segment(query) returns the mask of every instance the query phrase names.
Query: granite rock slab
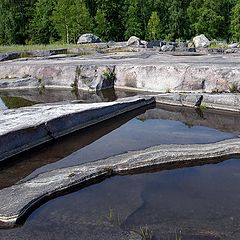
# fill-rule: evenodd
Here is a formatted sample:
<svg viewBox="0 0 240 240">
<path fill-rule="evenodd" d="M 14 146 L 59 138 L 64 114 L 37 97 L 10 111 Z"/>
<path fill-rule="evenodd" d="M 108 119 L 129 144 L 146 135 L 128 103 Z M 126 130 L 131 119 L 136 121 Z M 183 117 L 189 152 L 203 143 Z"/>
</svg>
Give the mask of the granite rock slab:
<svg viewBox="0 0 240 240">
<path fill-rule="evenodd" d="M 1 190 L 0 195 L 1 202 L 0 209 L 0 227 L 13 227 L 29 215 L 33 209 L 57 195 L 65 193 L 76 187 L 84 187 L 97 181 L 116 175 L 122 175 L 132 173 L 146 172 L 150 169 L 158 168 L 162 166 L 168 166 L 184 164 L 185 166 L 188 164 L 206 164 L 213 160 L 220 161 L 219 159 L 226 158 L 240 154 L 240 139 L 238 138 L 207 144 L 177 145 L 176 144 L 166 145 L 161 145 L 148 148 L 144 150 L 130 152 L 98 161 L 71 167 L 59 169 L 43 173 L 29 180 L 20 182 L 17 184 Z"/>
<path fill-rule="evenodd" d="M 84 104 L 77 102 L 46 104 L 42 105 L 42 104 L 21 108 L 20 109 L 4 110 L 0 112 L 0 122 L 1 126 L 0 131 L 0 163 L 1 163 L 11 157 L 25 151 L 73 132 L 84 128 L 127 112 L 147 105 L 155 102 L 155 99 L 151 97 L 143 97 L 137 96 L 118 100 L 114 102 L 96 103 Z"/>
</svg>

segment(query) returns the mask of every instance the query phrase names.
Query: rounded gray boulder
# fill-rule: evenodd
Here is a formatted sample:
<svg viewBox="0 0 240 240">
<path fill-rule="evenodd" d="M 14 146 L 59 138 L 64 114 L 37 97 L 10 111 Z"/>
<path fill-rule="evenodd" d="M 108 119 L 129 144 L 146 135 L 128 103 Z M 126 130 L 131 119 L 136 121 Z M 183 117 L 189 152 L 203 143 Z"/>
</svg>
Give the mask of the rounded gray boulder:
<svg viewBox="0 0 240 240">
<path fill-rule="evenodd" d="M 77 42 L 77 44 L 93 43 L 98 43 L 102 42 L 100 38 L 97 36 L 93 34 L 84 34 L 80 36 Z"/>
</svg>

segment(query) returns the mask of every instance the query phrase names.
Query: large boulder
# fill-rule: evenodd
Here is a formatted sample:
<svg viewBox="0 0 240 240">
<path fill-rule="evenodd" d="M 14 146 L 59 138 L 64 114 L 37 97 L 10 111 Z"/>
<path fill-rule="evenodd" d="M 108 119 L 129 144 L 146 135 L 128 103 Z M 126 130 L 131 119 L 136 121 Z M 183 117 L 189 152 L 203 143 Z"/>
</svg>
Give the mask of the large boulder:
<svg viewBox="0 0 240 240">
<path fill-rule="evenodd" d="M 141 45 L 141 41 L 140 38 L 139 38 L 135 36 L 131 36 L 128 40 L 127 42 L 127 46 L 140 46 Z"/>
<path fill-rule="evenodd" d="M 93 34 L 84 34 L 80 36 L 77 42 L 77 44 L 93 43 L 98 43 L 102 42 L 100 38 L 97 36 Z"/>
<path fill-rule="evenodd" d="M 193 40 L 194 44 L 196 48 L 204 48 L 208 47 L 211 43 L 204 34 L 201 34 L 201 35 L 194 37 Z"/>
</svg>

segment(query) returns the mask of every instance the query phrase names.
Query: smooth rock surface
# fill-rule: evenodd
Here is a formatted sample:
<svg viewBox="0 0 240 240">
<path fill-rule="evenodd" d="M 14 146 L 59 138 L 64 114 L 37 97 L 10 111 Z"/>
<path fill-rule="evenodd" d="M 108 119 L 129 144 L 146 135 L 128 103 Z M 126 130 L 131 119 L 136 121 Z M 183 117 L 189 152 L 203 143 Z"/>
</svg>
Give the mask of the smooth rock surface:
<svg viewBox="0 0 240 240">
<path fill-rule="evenodd" d="M 10 157 L 37 146 L 75 131 L 92 125 L 121 114 L 155 102 L 155 99 L 150 97 L 136 97 L 138 96 L 119 100 L 114 102 L 85 104 L 74 103 L 62 103 L 39 105 L 11 110 L 5 110 L 0 112 L 0 122 L 1 126 L 0 133 L 0 163 Z"/>
<path fill-rule="evenodd" d="M 205 108 L 209 108 L 225 110 L 236 111 L 240 111 L 240 94 L 216 94 L 196 93 L 197 94 L 191 93 L 186 94 L 182 93 L 175 93 L 171 94 L 160 94 L 156 97 L 156 101 L 160 103 L 175 105 L 187 106 L 194 107 L 195 104 L 198 98 L 202 95 L 203 95 L 203 100 L 202 104 Z"/>
<path fill-rule="evenodd" d="M 153 147 L 140 151 L 131 152 L 113 157 L 108 158 L 104 160 L 67 168 L 64 168 L 41 174 L 34 178 L 29 180 L 1 190 L 0 193 L 1 204 L 0 211 L 0 222 L 2 227 L 13 227 L 19 221 L 23 219 L 29 214 L 36 204 L 40 204 L 45 201 L 74 187 L 82 187 L 95 181 L 100 180 L 118 174 L 126 174 L 130 173 L 143 172 L 149 169 L 159 168 L 162 166 L 168 167 L 181 164 L 186 165 L 201 163 L 207 163 L 210 161 L 220 161 L 233 155 L 240 154 L 240 138 L 208 144 L 178 145 L 161 145 Z"/>
<path fill-rule="evenodd" d="M 229 91 L 229 86 L 233 83 L 238 83 L 240 78 L 240 59 L 238 56 L 224 55 L 204 55 L 192 53 L 173 55 L 169 54 L 138 52 L 140 53 L 129 53 L 118 53 L 87 56 L 81 56 L 73 58 L 57 59 L 33 59 L 30 61 L 23 61 L 17 60 L 0 63 L 0 78 L 5 79 L 6 75 L 12 78 L 22 78 L 27 75 L 37 79 L 42 79 L 45 87 L 72 88 L 71 86 L 75 85 L 81 89 L 88 90 L 103 73 L 107 68 L 113 69 L 116 77 L 115 88 L 127 88 L 155 92 L 165 92 L 169 90 L 172 92 L 182 92 L 197 91 L 214 92 Z"/>
<path fill-rule="evenodd" d="M 201 35 L 194 37 L 193 40 L 194 44 L 196 48 L 204 48 L 208 47 L 211 43 L 204 34 L 201 34 Z"/>
<path fill-rule="evenodd" d="M 141 45 L 141 41 L 140 38 L 139 38 L 135 36 L 131 36 L 128 40 L 127 42 L 127 46 L 140 46 Z"/>
<path fill-rule="evenodd" d="M 84 34 L 80 36 L 77 42 L 77 44 L 81 44 L 92 43 L 98 43 L 102 42 L 100 38 L 97 36 L 93 34 Z"/>
</svg>

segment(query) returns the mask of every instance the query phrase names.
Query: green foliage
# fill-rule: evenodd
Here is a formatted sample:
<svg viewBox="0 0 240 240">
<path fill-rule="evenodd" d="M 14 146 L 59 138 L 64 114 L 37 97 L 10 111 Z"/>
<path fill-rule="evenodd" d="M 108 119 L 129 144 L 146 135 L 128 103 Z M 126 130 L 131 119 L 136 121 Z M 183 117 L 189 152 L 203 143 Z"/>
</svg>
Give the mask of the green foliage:
<svg viewBox="0 0 240 240">
<path fill-rule="evenodd" d="M 36 103 L 27 100 L 23 98 L 17 97 L 11 97 L 5 96 L 1 96 L 2 101 L 3 101 L 7 108 L 11 109 L 16 108 L 24 107 L 27 106 L 31 106 L 35 104 Z"/>
<path fill-rule="evenodd" d="M 95 22 L 96 26 L 95 29 L 95 33 L 97 36 L 101 36 L 101 39 L 106 40 L 104 39 L 108 39 L 108 21 L 107 21 L 105 12 L 102 10 L 98 9 L 95 17 Z"/>
<path fill-rule="evenodd" d="M 107 40 L 120 41 L 124 39 L 123 35 L 124 31 L 124 24 L 122 20 L 123 18 L 123 0 L 96 0 L 97 5 L 99 10 L 103 13 L 104 13 L 104 17 L 107 23 L 107 27 L 106 32 L 107 30 L 107 34 L 106 38 L 104 35 L 105 40 Z M 101 37 L 103 36 L 98 36 Z"/>
<path fill-rule="evenodd" d="M 33 44 L 48 44 L 53 41 L 57 39 L 57 35 L 56 30 L 55 30 L 51 19 L 54 6 L 54 1 L 52 0 L 38 0 L 36 4 L 36 7 L 34 12 L 34 16 L 31 22 L 30 26 L 30 30 L 29 30 L 31 38 Z"/>
<path fill-rule="evenodd" d="M 143 37 L 143 33 L 141 20 L 138 15 L 139 14 L 139 10 L 136 4 L 131 4 L 128 9 L 127 13 L 127 17 L 125 26 L 126 28 L 125 35 L 126 39 L 127 39 L 132 36 L 134 36 Z"/>
<path fill-rule="evenodd" d="M 63 41 L 69 44 L 70 43 L 75 43 L 80 35 L 85 33 L 87 32 L 91 32 L 93 25 L 92 20 L 84 2 L 81 0 L 58 0 L 55 6 L 52 19 L 56 29 L 58 33 L 61 37 Z"/>
<path fill-rule="evenodd" d="M 104 72 L 103 70 L 102 76 L 103 74 L 104 79 L 112 83 L 115 83 L 116 79 L 116 74 L 114 70 L 116 69 L 110 70 L 112 69 L 107 68 Z"/>
<path fill-rule="evenodd" d="M 127 40 L 130 36 L 134 35 L 144 39 L 152 40 L 157 39 L 174 41 L 178 39 L 188 40 L 198 34 L 204 34 L 211 39 L 233 39 L 239 42 L 240 30 L 240 4 L 239 0 L 103 0 L 0 0 L 0 45 L 23 44 L 48 44 L 57 41 L 64 43 L 75 43 L 80 35 L 86 33 L 94 33 L 106 41 L 110 40 L 117 41 Z"/>
<path fill-rule="evenodd" d="M 31 5 L 33 5 L 33 1 L 31 0 L 24 0 L 20 1 L 16 0 L 1 0 L 0 3 L 0 44 L 23 44 L 27 38 L 27 30 L 29 22 L 29 18 L 30 18 L 28 10 Z"/>
<path fill-rule="evenodd" d="M 239 92 L 238 89 L 238 84 L 236 83 L 231 83 L 228 87 L 230 92 L 233 93 Z"/>
<path fill-rule="evenodd" d="M 152 232 L 147 225 L 144 227 L 140 227 L 140 232 L 139 232 L 143 240 L 151 240 L 153 238 L 153 234 Z"/>
<path fill-rule="evenodd" d="M 238 1 L 238 3 L 234 6 L 232 10 L 231 21 L 231 26 L 230 31 L 233 38 L 234 39 L 237 41 L 240 41 L 240 1 Z"/>
<path fill-rule="evenodd" d="M 188 9 L 188 16 L 190 20 L 191 29 L 193 34 L 200 34 L 204 33 L 208 38 L 218 38 L 223 37 L 225 36 L 221 34 L 225 31 L 223 31 L 224 21 L 224 17 L 221 10 L 223 6 L 222 1 L 223 0 L 192 0 Z"/>
<path fill-rule="evenodd" d="M 155 10 L 154 12 L 152 12 L 151 16 L 148 23 L 147 30 L 147 39 L 150 40 L 155 40 L 160 39 L 161 35 L 161 31 L 160 27 L 161 29 L 160 20 L 158 14 Z"/>
</svg>

